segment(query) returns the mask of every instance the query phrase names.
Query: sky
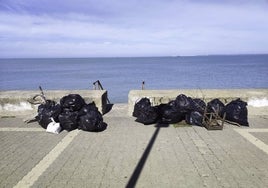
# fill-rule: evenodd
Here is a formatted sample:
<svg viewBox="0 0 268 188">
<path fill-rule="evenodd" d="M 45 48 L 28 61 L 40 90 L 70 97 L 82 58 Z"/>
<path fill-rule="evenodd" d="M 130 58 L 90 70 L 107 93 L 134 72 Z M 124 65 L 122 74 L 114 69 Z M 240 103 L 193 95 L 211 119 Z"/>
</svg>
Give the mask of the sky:
<svg viewBox="0 0 268 188">
<path fill-rule="evenodd" d="M 28 0 L 0 0 L 0 58 L 35 57 L 114 57 L 147 56 L 212 55 L 219 54 L 268 54 L 268 0 L 143 0 Z"/>
</svg>

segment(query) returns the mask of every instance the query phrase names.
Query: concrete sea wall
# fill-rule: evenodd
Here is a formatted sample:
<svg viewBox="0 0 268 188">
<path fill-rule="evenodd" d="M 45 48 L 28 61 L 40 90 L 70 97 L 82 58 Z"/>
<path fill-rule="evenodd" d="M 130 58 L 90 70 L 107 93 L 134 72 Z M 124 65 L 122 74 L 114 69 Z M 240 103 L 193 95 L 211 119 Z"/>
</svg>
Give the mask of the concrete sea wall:
<svg viewBox="0 0 268 188">
<path fill-rule="evenodd" d="M 180 94 L 184 94 L 190 97 L 195 98 L 200 98 L 207 102 L 211 101 L 213 99 L 217 98 L 221 100 L 225 104 L 226 104 L 235 99 L 239 98 L 248 103 L 248 111 L 249 115 L 268 115 L 268 89 L 179 89 L 177 90 L 131 90 L 128 95 L 129 115 L 131 115 L 133 111 L 135 103 L 142 98 L 145 97 L 149 98 L 153 106 L 158 105 L 162 103 L 167 103 L 172 100 L 176 98 Z"/>
<path fill-rule="evenodd" d="M 128 114 L 131 115 L 133 111 L 135 103 L 141 98 L 146 97 L 150 99 L 152 105 L 158 105 L 162 103 L 167 103 L 172 100 L 176 98 L 180 94 L 184 94 L 193 98 L 200 98 L 207 102 L 215 98 L 219 98 L 222 102 L 226 104 L 232 100 L 240 98 L 248 103 L 248 109 L 249 115 L 268 115 L 268 89 L 199 89 L 179 89 L 177 90 L 130 90 L 128 97 Z M 33 97 L 37 94 L 41 94 L 39 90 L 35 90 L 27 91 L 18 90 L 16 91 L 0 91 L 0 115 L 4 116 L 5 115 L 10 116 L 14 115 L 27 114 L 32 114 L 37 112 L 38 105 L 34 105 L 30 104 L 27 100 Z M 58 102 L 64 96 L 70 94 L 79 94 L 85 99 L 87 103 L 94 101 L 100 112 L 105 113 L 107 105 L 107 90 L 49 90 L 44 92 L 47 99 L 54 100 Z"/>
<path fill-rule="evenodd" d="M 16 90 L 14 91 L 0 91 L 0 115 L 6 115 L 11 116 L 9 115 L 28 114 L 37 113 L 37 109 L 38 105 L 34 105 L 29 103 L 28 100 L 34 97 L 35 95 L 40 94 L 39 90 L 24 91 L 20 90 Z M 55 100 L 53 101 L 59 102 L 62 97 L 67 95 L 70 94 L 78 94 L 82 96 L 88 104 L 89 103 L 94 101 L 100 112 L 105 113 L 107 102 L 107 91 L 105 90 L 47 90 L 43 92 L 45 93 L 46 99 Z"/>
</svg>

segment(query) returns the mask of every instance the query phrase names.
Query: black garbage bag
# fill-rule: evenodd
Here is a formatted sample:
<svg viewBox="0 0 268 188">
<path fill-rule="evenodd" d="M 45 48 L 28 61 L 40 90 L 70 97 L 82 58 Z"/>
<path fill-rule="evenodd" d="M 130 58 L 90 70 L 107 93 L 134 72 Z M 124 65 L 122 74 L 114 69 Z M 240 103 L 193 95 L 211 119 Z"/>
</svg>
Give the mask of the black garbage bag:
<svg viewBox="0 0 268 188">
<path fill-rule="evenodd" d="M 61 97 L 60 103 L 62 107 L 63 108 L 67 108 L 71 110 L 72 111 L 77 111 L 79 110 L 86 104 L 83 98 L 78 94 L 70 94 L 66 96 L 65 95 L 62 99 Z"/>
<path fill-rule="evenodd" d="M 90 110 L 84 115 L 79 117 L 78 125 L 78 129 L 80 129 L 84 131 L 97 132 L 105 130 L 107 126 L 107 124 L 103 122 L 103 120 L 102 116 L 100 112 L 95 110 Z"/>
<path fill-rule="evenodd" d="M 179 109 L 175 100 L 173 101 L 172 101 L 167 104 L 162 104 L 158 106 L 159 110 L 159 114 L 161 118 L 161 122 L 164 123 L 175 123 L 179 122 L 183 120 L 185 116 L 185 113 L 180 111 L 180 107 Z"/>
<path fill-rule="evenodd" d="M 217 99 L 214 99 L 209 102 L 208 101 L 207 108 L 207 112 L 210 113 L 214 113 L 218 112 L 218 113 L 222 118 L 223 114 L 223 110 L 225 106 L 220 100 L 216 98 Z"/>
<path fill-rule="evenodd" d="M 240 124 L 238 125 L 249 126 L 248 122 L 248 118 L 247 103 L 243 101 L 239 98 L 236 100 L 234 100 L 229 103 L 224 107 L 223 112 L 224 113 L 226 113 L 226 120 L 233 122 Z"/>
<path fill-rule="evenodd" d="M 193 102 L 191 97 L 187 97 L 186 95 L 182 94 L 180 94 L 180 95 L 176 97 L 175 102 L 176 100 L 176 107 L 177 105 L 180 109 L 181 114 L 182 113 L 186 113 L 192 111 L 192 106 Z"/>
<path fill-rule="evenodd" d="M 131 114 L 135 117 L 138 117 L 142 110 L 143 112 L 144 110 L 144 109 L 150 106 L 151 106 L 150 100 L 147 98 L 143 98 L 141 99 L 135 104 L 133 114 Z"/>
<path fill-rule="evenodd" d="M 191 111 L 193 112 L 187 113 L 185 120 L 187 124 L 194 125 L 203 126 L 203 116 L 200 112 L 196 111 Z"/>
<path fill-rule="evenodd" d="M 53 121 L 50 119 L 53 118 L 56 122 L 58 121 L 58 117 L 61 112 L 61 106 L 54 101 L 50 100 L 46 100 L 46 103 L 38 106 L 38 115 L 36 117 L 37 120 L 40 125 L 45 129 L 46 129 L 48 124 Z"/>
<path fill-rule="evenodd" d="M 206 104 L 202 99 L 196 98 L 194 99 L 192 99 L 192 105 L 191 109 L 192 111 L 196 111 L 202 114 L 204 114 L 205 108 L 206 108 Z"/>
<path fill-rule="evenodd" d="M 70 110 L 66 109 L 64 109 L 64 111 L 60 114 L 59 115 L 58 120 L 59 118 L 60 125 L 64 130 L 71 131 L 78 128 L 78 111 L 74 111 L 74 112 Z"/>
<path fill-rule="evenodd" d="M 88 112 L 93 111 L 98 111 L 98 109 L 95 104 L 94 102 L 87 104 L 82 107 L 79 111 L 79 116 L 82 116 L 87 114 Z"/>
<path fill-rule="evenodd" d="M 144 124 L 145 125 L 153 124 L 157 122 L 158 120 L 158 111 L 157 107 L 147 106 L 142 108 L 141 107 L 141 111 L 140 109 L 136 120 L 136 121 Z"/>
</svg>

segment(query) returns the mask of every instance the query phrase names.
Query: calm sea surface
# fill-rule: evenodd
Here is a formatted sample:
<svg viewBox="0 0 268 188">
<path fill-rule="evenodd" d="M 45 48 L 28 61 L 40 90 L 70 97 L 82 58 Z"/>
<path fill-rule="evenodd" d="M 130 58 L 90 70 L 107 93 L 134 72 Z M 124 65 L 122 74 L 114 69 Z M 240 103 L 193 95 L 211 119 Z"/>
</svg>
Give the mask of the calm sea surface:
<svg viewBox="0 0 268 188">
<path fill-rule="evenodd" d="M 112 103 L 126 102 L 129 90 L 136 89 L 140 89 L 142 81 L 145 81 L 145 89 L 180 89 L 195 88 L 199 89 L 220 88 L 268 88 L 268 55 L 234 55 L 232 56 L 208 56 L 178 57 L 158 57 L 136 58 L 51 58 L 29 59 L 0 59 L 0 90 L 30 90 L 37 89 L 40 84 L 44 90 L 49 89 L 93 89 L 93 81 L 100 80 L 103 86 L 108 91 L 108 95 Z"/>
</svg>

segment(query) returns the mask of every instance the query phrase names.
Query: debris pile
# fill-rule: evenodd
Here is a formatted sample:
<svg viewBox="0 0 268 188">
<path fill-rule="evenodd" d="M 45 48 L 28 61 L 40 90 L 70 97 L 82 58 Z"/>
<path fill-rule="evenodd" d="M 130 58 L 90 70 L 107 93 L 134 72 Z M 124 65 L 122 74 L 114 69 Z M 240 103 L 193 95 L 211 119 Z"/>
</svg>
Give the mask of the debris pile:
<svg viewBox="0 0 268 188">
<path fill-rule="evenodd" d="M 229 122 L 244 126 L 249 126 L 248 122 L 247 111 L 247 103 L 239 99 L 234 100 L 229 103 L 225 105 L 218 99 L 214 99 L 206 104 L 202 99 L 194 98 L 189 97 L 183 94 L 179 94 L 174 101 L 173 100 L 166 104 L 161 104 L 157 106 L 152 106 L 150 100 L 147 98 L 143 98 L 136 102 L 134 107 L 133 116 L 137 118 L 136 121 L 145 124 L 145 125 L 157 123 L 161 123 L 172 124 L 180 122 L 184 120 L 187 124 L 200 126 L 204 126 L 204 116 L 207 116 L 207 114 L 214 113 L 218 115 L 215 117 L 220 117 Z"/>
<path fill-rule="evenodd" d="M 78 94 L 70 94 L 65 96 L 60 99 L 60 103 L 58 104 L 54 101 L 50 100 L 46 100 L 45 103 L 38 106 L 38 115 L 35 117 L 42 128 L 47 129 L 48 124 L 54 121 L 59 122 L 60 126 L 63 130 L 70 131 L 76 129 L 80 129 L 84 131 L 97 132 L 102 131 L 106 129 L 107 125 L 103 120 L 102 114 L 98 110 L 94 102 L 87 104 L 83 98 Z"/>
</svg>

